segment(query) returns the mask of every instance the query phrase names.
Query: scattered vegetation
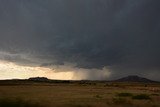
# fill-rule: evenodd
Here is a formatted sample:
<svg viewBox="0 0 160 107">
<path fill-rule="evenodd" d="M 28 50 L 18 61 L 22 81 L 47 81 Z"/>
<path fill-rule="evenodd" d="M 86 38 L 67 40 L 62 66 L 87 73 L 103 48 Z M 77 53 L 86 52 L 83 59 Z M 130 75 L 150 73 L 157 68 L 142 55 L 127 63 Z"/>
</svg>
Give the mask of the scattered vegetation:
<svg viewBox="0 0 160 107">
<path fill-rule="evenodd" d="M 0 81 L 0 107 L 160 107 L 160 103 L 159 101 L 160 97 L 160 93 L 156 91 L 153 92 L 151 89 L 155 88 L 153 89 L 159 90 L 160 88 L 160 84 L 150 84 L 146 87 L 145 88 L 143 83 L 126 83 L 108 82 L 82 81 L 70 81 L 72 82 L 66 81 L 43 82 L 23 81 Z M 114 87 L 116 83 L 120 87 Z M 21 99 L 16 99 L 16 98 L 20 98 Z"/>
<path fill-rule="evenodd" d="M 117 96 L 122 97 L 129 97 L 133 96 L 132 93 L 124 92 L 120 93 L 118 93 Z"/>
<path fill-rule="evenodd" d="M 126 105 L 127 103 L 127 105 L 132 103 L 127 100 L 127 99 L 119 97 L 115 97 L 112 99 L 113 103 L 113 104 L 120 105 L 124 105 L 122 104 Z"/>
<path fill-rule="evenodd" d="M 158 96 L 160 95 L 156 93 L 154 93 L 150 95 L 154 96 Z"/>
<path fill-rule="evenodd" d="M 26 101 L 25 101 L 21 99 L 16 99 L 12 100 L 14 99 L 10 100 L 12 99 L 2 98 L 4 99 L 0 99 L 0 107 L 43 107 L 43 106 L 37 103 L 33 103 Z"/>
<path fill-rule="evenodd" d="M 143 100 L 150 100 L 151 99 L 149 95 L 145 94 L 140 94 L 132 96 L 132 99 Z"/>
<path fill-rule="evenodd" d="M 102 98 L 102 96 L 98 95 L 94 96 L 97 98 Z"/>
</svg>

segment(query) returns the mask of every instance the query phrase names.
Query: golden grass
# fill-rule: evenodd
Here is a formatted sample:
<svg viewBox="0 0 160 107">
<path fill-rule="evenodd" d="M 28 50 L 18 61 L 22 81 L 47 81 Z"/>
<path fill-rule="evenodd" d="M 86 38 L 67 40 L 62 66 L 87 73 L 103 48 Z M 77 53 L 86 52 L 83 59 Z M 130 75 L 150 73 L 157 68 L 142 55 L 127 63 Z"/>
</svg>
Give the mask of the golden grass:
<svg viewBox="0 0 160 107">
<path fill-rule="evenodd" d="M 35 84 L 19 85 L 0 85 L 0 99 L 6 99 L 6 98 L 11 100 L 20 99 L 24 101 L 25 102 L 29 102 L 32 104 L 45 105 L 45 107 L 160 107 L 160 92 L 157 90 L 160 90 L 160 85 L 158 84 L 151 84 L 146 87 L 142 84 L 138 84 L 124 83 L 107 83 L 108 85 L 105 83 L 87 84 L 79 84 L 75 82 L 76 83 L 39 83 Z M 132 96 L 140 95 L 138 94 L 148 95 L 151 100 L 142 99 L 144 100 L 142 100 L 132 99 Z M 153 90 L 156 89 L 157 91 Z"/>
</svg>

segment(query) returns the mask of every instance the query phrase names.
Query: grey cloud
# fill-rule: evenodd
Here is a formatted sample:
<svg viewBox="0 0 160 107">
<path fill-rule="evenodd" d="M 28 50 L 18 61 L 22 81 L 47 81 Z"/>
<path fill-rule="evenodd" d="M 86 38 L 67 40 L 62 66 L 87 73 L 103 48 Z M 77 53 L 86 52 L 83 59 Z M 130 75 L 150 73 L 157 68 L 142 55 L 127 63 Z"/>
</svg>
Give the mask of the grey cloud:
<svg viewBox="0 0 160 107">
<path fill-rule="evenodd" d="M 68 1 L 64 0 L 25 0 L 27 1 L 19 0 L 1 0 L 0 3 L 0 51 L 4 51 L 13 54 L 21 54 L 31 56 L 33 57 L 28 60 L 34 59 L 34 63 L 38 66 L 64 65 L 64 62 L 73 63 L 79 68 L 94 69 L 103 69 L 103 67 L 108 66 L 112 69 L 114 78 L 123 75 L 134 74 L 148 74 L 155 70 L 157 75 L 159 78 L 160 73 L 157 73 L 160 69 L 160 48 L 159 38 L 160 19 L 159 8 L 160 0 L 114 0 L 116 1 L 110 0 L 71 0 Z M 14 61 L 18 63 L 23 61 L 18 60 L 17 56 L 14 56 Z M 33 61 L 28 61 L 29 63 Z M 6 58 L 7 60 L 11 60 Z"/>
</svg>

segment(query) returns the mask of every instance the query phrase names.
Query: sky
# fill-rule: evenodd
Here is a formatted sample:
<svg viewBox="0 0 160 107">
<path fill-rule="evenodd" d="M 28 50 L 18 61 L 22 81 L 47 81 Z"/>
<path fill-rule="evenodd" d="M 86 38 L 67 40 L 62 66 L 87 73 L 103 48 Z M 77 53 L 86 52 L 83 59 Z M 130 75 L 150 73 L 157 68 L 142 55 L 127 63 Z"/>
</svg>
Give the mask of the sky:
<svg viewBox="0 0 160 107">
<path fill-rule="evenodd" d="M 73 80 L 80 80 L 84 79 L 95 80 L 111 80 L 130 75 L 139 75 L 154 80 L 160 81 L 160 11 L 160 0 L 0 0 L 0 79 L 13 79 L 18 78 L 22 79 L 36 76 L 45 77 L 52 79 Z"/>
</svg>

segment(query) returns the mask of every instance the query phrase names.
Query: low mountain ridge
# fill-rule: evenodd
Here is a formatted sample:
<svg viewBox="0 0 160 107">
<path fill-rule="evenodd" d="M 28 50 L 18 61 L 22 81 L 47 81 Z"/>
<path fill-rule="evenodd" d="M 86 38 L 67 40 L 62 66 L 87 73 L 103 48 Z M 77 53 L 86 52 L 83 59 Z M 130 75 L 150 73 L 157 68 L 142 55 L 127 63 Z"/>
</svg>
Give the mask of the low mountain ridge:
<svg viewBox="0 0 160 107">
<path fill-rule="evenodd" d="M 118 82 L 139 82 L 150 83 L 157 82 L 143 77 L 140 77 L 136 75 L 130 75 L 126 77 L 124 77 L 113 81 Z"/>
<path fill-rule="evenodd" d="M 32 77 L 27 80 L 34 81 L 50 81 L 48 78 L 44 77 Z"/>
</svg>

